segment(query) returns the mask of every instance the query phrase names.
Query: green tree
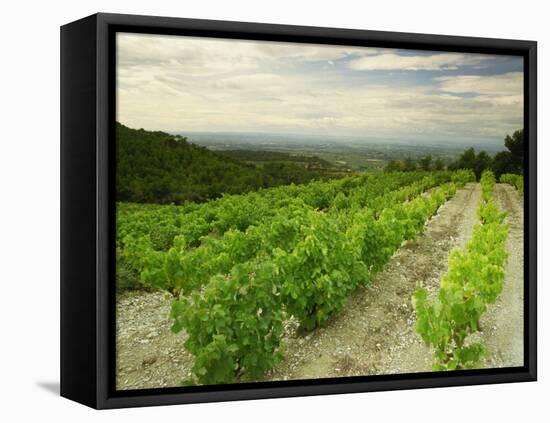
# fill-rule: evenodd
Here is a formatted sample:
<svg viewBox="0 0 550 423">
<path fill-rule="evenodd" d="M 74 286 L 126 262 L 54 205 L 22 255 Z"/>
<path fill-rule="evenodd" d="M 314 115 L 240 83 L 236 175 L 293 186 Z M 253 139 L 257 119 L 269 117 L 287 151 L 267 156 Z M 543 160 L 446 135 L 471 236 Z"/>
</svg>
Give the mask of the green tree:
<svg viewBox="0 0 550 423">
<path fill-rule="evenodd" d="M 223 193 L 234 194 L 244 193 L 262 188 L 292 183 L 302 183 L 325 176 L 316 171 L 310 171 L 293 163 L 272 167 L 267 166 L 265 170 L 188 142 L 187 138 L 158 131 L 136 130 L 117 123 L 116 128 L 116 190 L 117 200 L 140 203 L 171 203 L 200 202 L 220 197 Z"/>
<path fill-rule="evenodd" d="M 513 168 L 513 173 L 523 174 L 524 160 L 524 131 L 525 130 L 521 129 L 514 132 L 511 136 L 506 134 L 505 141 L 505 146 L 509 151 L 511 155 L 511 164 Z"/>
<path fill-rule="evenodd" d="M 474 162 L 474 167 L 473 169 L 477 179 L 479 180 L 481 176 L 481 175 L 485 169 L 489 169 L 491 166 L 491 157 L 484 151 L 480 151 L 477 155 Z"/>
<path fill-rule="evenodd" d="M 493 158 L 492 163 L 492 169 L 495 175 L 498 180 L 502 174 L 509 173 L 514 173 L 515 169 L 515 164 L 514 166 L 512 154 L 508 151 L 501 151 L 496 154 Z"/>
<path fill-rule="evenodd" d="M 440 170 L 444 170 L 445 164 L 444 166 L 444 162 L 439 158 L 435 160 L 434 165 L 434 169 L 439 171 Z"/>
<path fill-rule="evenodd" d="M 410 156 L 406 158 L 404 162 L 404 171 L 415 171 L 417 168 L 416 164 L 412 159 Z"/>
<path fill-rule="evenodd" d="M 465 169 L 469 169 L 473 170 L 478 180 L 480 179 L 482 172 L 486 169 L 491 167 L 492 162 L 491 157 L 484 151 L 479 152 L 481 153 L 476 154 L 474 148 L 467 148 L 459 157 L 457 161 L 448 166 L 449 170 Z"/>
<path fill-rule="evenodd" d="M 427 171 L 431 170 L 432 164 L 432 156 L 430 155 L 426 155 L 428 156 L 422 157 L 419 161 L 419 165 L 421 169 Z"/>
<path fill-rule="evenodd" d="M 405 171 L 403 162 L 397 160 L 390 160 L 387 164 L 384 170 L 386 172 Z"/>
<path fill-rule="evenodd" d="M 469 148 L 463 152 L 458 161 L 458 165 L 457 168 L 472 169 L 474 169 L 475 164 L 476 160 L 476 154 L 474 148 Z"/>
</svg>

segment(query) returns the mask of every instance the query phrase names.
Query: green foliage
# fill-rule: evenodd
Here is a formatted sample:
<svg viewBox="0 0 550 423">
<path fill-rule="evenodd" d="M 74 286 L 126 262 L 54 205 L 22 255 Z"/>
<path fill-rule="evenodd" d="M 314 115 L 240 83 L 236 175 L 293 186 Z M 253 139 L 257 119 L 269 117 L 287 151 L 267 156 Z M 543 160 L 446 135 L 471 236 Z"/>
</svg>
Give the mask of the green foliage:
<svg viewBox="0 0 550 423">
<path fill-rule="evenodd" d="M 494 303 L 501 291 L 504 278 L 504 265 L 507 258 L 505 242 L 509 228 L 504 223 L 505 213 L 500 212 L 491 198 L 495 178 L 492 172 L 486 170 L 481 177 L 483 197 L 478 210 L 480 221 L 474 228 L 474 232 L 464 251 L 456 250 L 450 253 L 448 271 L 443 277 L 437 299 L 430 300 L 426 289 L 418 288 L 413 297 L 413 303 L 416 313 L 416 329 L 426 343 L 434 346 L 434 370 L 450 370 L 475 368 L 485 353 L 485 347 L 478 343 L 468 343 L 468 336 L 479 329 L 479 322 L 488 305 Z"/>
<path fill-rule="evenodd" d="M 418 168 L 417 165 L 411 157 L 407 157 L 406 159 L 402 160 L 396 160 L 394 159 L 389 161 L 384 169 L 385 172 L 413 172 L 419 169 Z M 432 159 L 430 155 L 420 160 L 420 169 L 426 171 L 431 169 L 431 163 Z"/>
<path fill-rule="evenodd" d="M 143 244 L 141 244 L 141 249 L 133 253 L 140 257 L 140 261 L 138 267 L 142 269 L 141 275 L 141 279 L 144 285 L 153 288 L 169 290 L 176 294 L 175 288 L 181 286 L 184 275 L 185 268 L 182 267 L 181 262 L 182 253 L 185 248 L 185 238 L 182 236 L 176 236 L 173 241 L 173 246 L 166 253 L 143 248 Z"/>
<path fill-rule="evenodd" d="M 280 250 L 275 251 L 275 262 L 280 270 L 284 281 L 282 287 L 283 301 L 287 308 L 288 312 L 296 317 L 304 329 L 309 330 L 321 325 L 330 317 L 342 308 L 345 303 L 350 292 L 355 286 L 356 281 L 353 280 L 354 270 L 360 265 L 354 262 L 354 257 L 350 249 L 351 245 L 344 233 L 340 231 L 335 221 L 321 212 L 309 212 L 307 225 L 303 226 L 301 241 L 297 243 L 291 253 Z"/>
<path fill-rule="evenodd" d="M 422 170 L 427 171 L 431 170 L 432 168 L 432 156 L 430 155 L 426 155 L 428 156 L 422 157 L 419 161 L 419 165 Z"/>
<path fill-rule="evenodd" d="M 279 152 L 260 150 L 223 150 L 219 153 L 241 162 L 292 162 L 297 164 L 314 168 L 332 168 L 331 163 L 318 157 L 319 156 Z"/>
<path fill-rule="evenodd" d="M 469 148 L 462 153 L 457 161 L 449 165 L 448 168 L 451 170 L 464 169 L 471 169 L 475 174 L 478 181 L 481 175 L 485 169 L 489 168 L 491 164 L 491 158 L 484 150 L 476 154 L 475 150 L 473 148 Z"/>
<path fill-rule="evenodd" d="M 512 170 L 509 172 L 519 174 L 523 174 L 524 158 L 524 129 L 516 130 L 511 136 L 506 134 L 505 143 L 505 147 L 509 150 L 511 158 L 511 164 Z"/>
<path fill-rule="evenodd" d="M 504 174 L 511 173 L 521 175 L 524 173 L 524 129 L 516 130 L 512 135 L 506 135 L 504 143 L 507 151 L 497 153 L 493 159 L 492 169 L 498 179 Z"/>
<path fill-rule="evenodd" d="M 523 177 L 522 175 L 512 174 L 502 174 L 499 180 L 501 183 L 505 183 L 514 186 L 520 194 L 523 194 L 524 190 L 524 182 Z"/>
<path fill-rule="evenodd" d="M 143 285 L 164 289 L 174 292 L 188 293 L 206 284 L 210 277 L 218 273 L 226 274 L 235 264 L 252 259 L 259 253 L 271 254 L 274 248 L 291 249 L 296 244 L 300 226 L 304 224 L 308 212 L 317 209 L 329 209 L 330 214 L 342 219 L 358 207 L 363 207 L 369 203 L 375 211 L 394 201 L 403 201 L 451 177 L 449 173 L 441 172 L 425 176 L 421 173 L 366 175 L 324 182 L 315 182 L 305 185 L 280 187 L 244 195 L 228 196 L 200 205 L 172 206 L 138 205 L 119 203 L 117 207 L 117 245 L 129 258 Z M 172 250 L 175 237 L 181 237 L 180 246 Z M 402 185 L 412 183 L 398 190 L 391 192 Z"/>
<path fill-rule="evenodd" d="M 346 209 L 350 207 L 350 199 L 345 195 L 341 192 L 337 194 L 332 203 L 332 208 L 339 210 L 344 209 Z"/>
<path fill-rule="evenodd" d="M 421 170 L 426 171 L 434 170 L 437 171 L 441 171 L 445 169 L 445 165 L 442 159 L 438 158 L 434 160 L 431 155 L 427 155 L 418 159 L 418 163 L 417 164 L 409 157 L 404 160 L 399 160 L 393 159 L 389 161 L 386 165 L 384 169 L 385 172 L 401 172 Z M 459 169 L 456 166 L 453 170 Z"/>
<path fill-rule="evenodd" d="M 512 136 L 506 135 L 504 142 L 507 151 L 498 152 L 492 159 L 486 152 L 482 151 L 477 154 L 473 148 L 466 149 L 456 161 L 448 166 L 448 170 L 466 169 L 470 169 L 474 171 L 478 180 L 484 170 L 492 170 L 498 179 L 503 174 L 510 173 L 523 174 L 524 170 L 524 131 L 522 129 L 514 132 Z"/>
<path fill-rule="evenodd" d="M 267 163 L 264 170 L 188 142 L 186 138 L 157 131 L 135 130 L 118 123 L 116 127 L 117 169 L 116 179 L 117 189 L 117 200 L 138 203 L 181 204 L 187 202 L 202 202 L 219 197 L 223 194 L 239 194 L 264 188 L 294 183 L 302 183 L 318 178 L 338 177 L 342 174 L 312 169 L 292 163 Z"/>
<path fill-rule="evenodd" d="M 492 222 L 502 222 L 506 216 L 506 212 L 500 212 L 500 211 L 492 199 L 488 199 L 488 200 L 480 205 L 477 211 L 478 217 L 481 223 L 484 224 Z"/>
<path fill-rule="evenodd" d="M 439 158 L 437 158 L 434 163 L 434 170 L 439 171 L 444 170 L 445 166 L 444 161 Z"/>
<path fill-rule="evenodd" d="M 139 274 L 129 261 L 123 250 L 117 247 L 116 252 L 116 286 L 118 290 L 135 289 L 140 287 L 140 279 Z"/>
<path fill-rule="evenodd" d="M 404 168 L 403 170 L 407 172 L 408 171 L 413 171 L 417 170 L 417 166 L 416 164 L 411 157 L 407 157 L 404 161 Z"/>
<path fill-rule="evenodd" d="M 299 184 L 308 182 L 314 179 L 322 179 L 330 176 L 331 173 L 318 170 L 311 170 L 304 166 L 300 166 L 294 163 L 280 162 L 267 162 L 261 167 L 262 173 L 273 180 L 278 182 L 278 184 L 286 184 L 295 183 Z"/>
<path fill-rule="evenodd" d="M 261 169 L 264 174 L 272 178 L 276 181 L 282 181 L 285 183 L 305 183 L 313 179 L 319 180 L 334 177 L 339 177 L 343 175 L 342 169 L 337 168 L 327 161 L 315 156 L 260 150 L 225 150 L 217 152 L 221 155 L 229 157 L 232 159 L 255 166 Z"/>
<path fill-rule="evenodd" d="M 256 379 L 280 360 L 280 339 L 282 335 L 284 315 L 280 298 L 280 278 L 277 267 L 269 261 L 260 263 L 252 262 L 236 265 L 227 277 L 220 275 L 214 276 L 203 292 L 174 301 L 171 313 L 174 323 L 172 329 L 176 333 L 185 328 L 189 337 L 185 343 L 186 349 L 196 357 L 192 370 L 194 381 L 204 384 L 230 383 L 240 378 Z"/>
<path fill-rule="evenodd" d="M 515 168 L 514 164 L 514 160 L 512 154 L 508 151 L 502 151 L 495 154 L 493 158 L 491 168 L 495 174 L 497 178 L 504 174 L 513 172 Z"/>
<path fill-rule="evenodd" d="M 457 183 L 461 185 L 463 185 L 470 182 L 475 182 L 476 180 L 476 176 L 472 170 L 466 169 L 461 169 L 452 173 L 451 180 L 452 182 Z"/>
<path fill-rule="evenodd" d="M 154 250 L 159 251 L 166 251 L 170 249 L 173 245 L 174 237 L 178 235 L 178 230 L 179 228 L 173 225 L 156 224 L 152 226 L 150 236 L 151 246 Z"/>
<path fill-rule="evenodd" d="M 482 192 L 482 198 L 484 202 L 488 202 L 490 200 L 496 181 L 495 175 L 491 171 L 487 171 L 482 174 L 480 181 Z"/>
</svg>

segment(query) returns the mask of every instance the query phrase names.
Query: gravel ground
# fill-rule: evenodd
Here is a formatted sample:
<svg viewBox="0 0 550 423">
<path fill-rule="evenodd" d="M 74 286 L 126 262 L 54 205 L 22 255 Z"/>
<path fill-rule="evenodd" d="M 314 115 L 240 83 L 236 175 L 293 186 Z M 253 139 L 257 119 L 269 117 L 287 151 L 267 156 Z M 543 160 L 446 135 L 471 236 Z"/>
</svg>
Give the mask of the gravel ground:
<svg viewBox="0 0 550 423">
<path fill-rule="evenodd" d="M 481 325 L 484 331 L 483 340 L 488 350 L 488 355 L 485 363 L 485 367 L 523 367 L 524 330 L 523 324 L 524 314 L 523 306 L 524 292 L 524 258 L 523 254 L 524 242 L 523 198 L 513 187 L 507 184 L 497 184 L 495 188 L 495 197 L 498 207 L 509 212 L 506 221 L 509 225 L 509 232 L 506 242 L 506 249 L 509 255 L 505 270 L 505 277 L 503 291 L 498 298 L 495 304 L 489 306 L 487 312 L 482 316 Z"/>
<path fill-rule="evenodd" d="M 131 389 L 179 386 L 181 381 L 189 377 L 192 364 L 192 356 L 184 349 L 183 344 L 187 334 L 182 333 L 175 335 L 170 331 L 171 323 L 169 318 L 172 296 L 165 292 L 128 291 L 117 294 L 116 319 L 117 323 L 116 334 L 117 352 L 116 356 L 117 366 L 117 389 Z"/>
</svg>

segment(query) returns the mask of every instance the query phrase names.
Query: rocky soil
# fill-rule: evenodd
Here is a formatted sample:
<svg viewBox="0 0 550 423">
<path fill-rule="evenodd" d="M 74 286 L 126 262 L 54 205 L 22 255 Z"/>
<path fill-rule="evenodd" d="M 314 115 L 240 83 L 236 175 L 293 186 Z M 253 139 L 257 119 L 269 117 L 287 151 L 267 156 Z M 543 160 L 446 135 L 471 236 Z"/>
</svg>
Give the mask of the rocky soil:
<svg viewBox="0 0 550 423">
<path fill-rule="evenodd" d="M 488 350 L 488 355 L 485 365 L 489 367 L 523 367 L 524 329 L 524 272 L 524 231 L 523 198 L 513 187 L 507 184 L 497 184 L 495 188 L 495 197 L 498 207 L 509 212 L 506 221 L 509 226 L 509 231 L 506 243 L 506 249 L 509 255 L 505 270 L 505 278 L 502 292 L 494 305 L 490 305 L 486 313 L 482 316 L 481 325 L 484 331 L 483 340 Z"/>
<path fill-rule="evenodd" d="M 134 389 L 179 386 L 183 380 L 189 377 L 192 364 L 192 356 L 184 349 L 183 344 L 186 335 L 182 333 L 175 335 L 170 331 L 171 323 L 169 316 L 172 296 L 165 292 L 128 291 L 117 294 L 116 319 L 117 323 L 116 332 L 116 349 L 117 389 Z"/>
</svg>

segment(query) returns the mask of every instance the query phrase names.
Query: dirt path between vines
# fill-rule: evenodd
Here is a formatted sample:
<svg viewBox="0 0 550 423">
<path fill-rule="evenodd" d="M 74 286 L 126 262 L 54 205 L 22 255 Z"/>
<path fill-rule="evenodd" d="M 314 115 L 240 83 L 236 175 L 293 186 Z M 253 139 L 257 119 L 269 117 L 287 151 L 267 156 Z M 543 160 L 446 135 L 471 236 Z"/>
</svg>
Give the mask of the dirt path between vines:
<svg viewBox="0 0 550 423">
<path fill-rule="evenodd" d="M 481 325 L 483 332 L 483 340 L 489 352 L 485 361 L 485 367 L 518 367 L 523 366 L 524 331 L 523 324 L 524 312 L 523 308 L 524 288 L 524 258 L 523 254 L 524 242 L 523 198 L 512 186 L 505 184 L 496 184 L 494 194 L 497 205 L 508 213 L 506 220 L 509 226 L 509 231 L 506 243 L 506 249 L 509 255 L 505 270 L 505 277 L 503 290 L 494 305 L 489 305 L 486 313 L 482 316 Z"/>
<path fill-rule="evenodd" d="M 411 296 L 417 286 L 425 286 L 433 295 L 437 292 L 441 277 L 446 271 L 449 252 L 454 248 L 463 247 L 471 235 L 473 227 L 477 220 L 476 210 L 480 199 L 480 184 L 469 184 L 438 210 L 437 214 L 427 223 L 425 230 L 416 240 L 405 243 L 392 258 L 383 271 L 375 277 L 372 286 L 359 289 L 353 294 L 344 310 L 325 327 L 319 329 L 304 337 L 299 336 L 291 330 L 286 339 L 285 359 L 268 375 L 267 380 L 308 379 L 312 378 L 419 372 L 431 370 L 432 358 L 431 349 L 425 345 L 415 331 L 415 318 L 411 303 Z"/>
</svg>

